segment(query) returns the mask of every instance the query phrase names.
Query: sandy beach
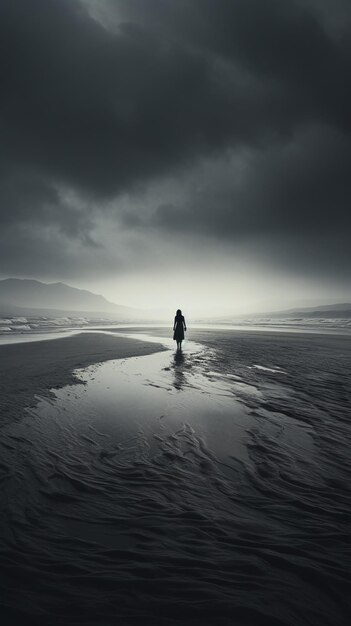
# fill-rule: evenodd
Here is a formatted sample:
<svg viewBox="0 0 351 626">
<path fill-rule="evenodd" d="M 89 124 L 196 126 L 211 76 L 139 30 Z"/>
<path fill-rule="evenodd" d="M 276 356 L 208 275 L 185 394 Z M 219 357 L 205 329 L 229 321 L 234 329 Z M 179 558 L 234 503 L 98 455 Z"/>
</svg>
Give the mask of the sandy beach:
<svg viewBox="0 0 351 626">
<path fill-rule="evenodd" d="M 351 517 L 349 448 L 350 368 L 350 337 L 287 333 L 193 330 L 180 354 L 164 329 L 140 330 L 110 329 L 110 333 L 83 333 L 65 339 L 1 347 L 2 367 L 8 378 L 3 384 L 2 402 L 7 408 L 1 430 L 1 594 L 2 624 L 102 625 L 185 625 L 294 626 L 298 625 L 347 626 L 350 618 L 348 532 Z"/>
<path fill-rule="evenodd" d="M 1 0 L 0 287 L 0 626 L 351 626 L 351 210 L 351 86 L 351 1 L 328 0 Z"/>
<path fill-rule="evenodd" d="M 144 341 L 134 341 L 125 337 L 108 334 L 85 332 L 71 336 L 41 341 L 33 341 L 26 343 L 18 343 L 4 345 L 0 345 L 0 405 L 1 425 L 6 421 L 11 421 L 22 416 L 23 407 L 32 405 L 35 400 L 35 396 L 47 395 L 52 389 L 74 384 L 77 380 L 73 373 L 74 369 L 87 367 L 92 364 L 112 359 L 146 355 L 158 350 L 164 350 L 161 344 L 157 345 L 148 343 Z"/>
</svg>

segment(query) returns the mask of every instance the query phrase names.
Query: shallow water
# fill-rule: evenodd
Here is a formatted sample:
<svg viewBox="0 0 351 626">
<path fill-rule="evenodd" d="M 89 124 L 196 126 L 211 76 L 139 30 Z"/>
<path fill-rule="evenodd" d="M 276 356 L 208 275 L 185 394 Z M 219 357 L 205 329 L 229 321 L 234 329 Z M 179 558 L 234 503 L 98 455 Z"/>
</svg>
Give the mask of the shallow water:
<svg viewBox="0 0 351 626">
<path fill-rule="evenodd" d="M 175 353 L 171 341 L 163 340 L 171 350 L 143 357 L 112 361 L 79 372 L 84 384 L 56 390 L 54 401 L 41 400 L 22 422 L 2 428 L 0 474 L 2 492 L 1 531 L 1 587 L 6 623 L 65 624 L 130 624 L 345 625 L 350 623 L 350 559 L 349 534 L 351 517 L 350 406 L 350 342 L 348 338 L 246 335 L 214 331 L 195 335 L 198 342 L 186 342 L 182 355 Z"/>
</svg>

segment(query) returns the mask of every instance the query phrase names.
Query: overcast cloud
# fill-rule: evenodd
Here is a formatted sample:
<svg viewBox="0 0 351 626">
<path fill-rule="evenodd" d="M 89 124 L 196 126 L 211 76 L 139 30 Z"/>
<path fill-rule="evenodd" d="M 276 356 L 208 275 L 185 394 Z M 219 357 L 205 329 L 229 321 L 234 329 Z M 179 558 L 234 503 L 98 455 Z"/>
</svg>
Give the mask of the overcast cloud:
<svg viewBox="0 0 351 626">
<path fill-rule="evenodd" d="M 351 129 L 351 3 L 338 0 L 181 0 L 28 0 L 2 0 L 0 6 L 1 74 L 0 129 L 0 275 L 26 276 L 96 285 L 111 280 L 172 267 L 174 258 L 183 256 L 188 271 L 212 263 L 218 272 L 225 272 L 241 258 L 250 259 L 250 266 L 265 264 L 270 271 L 319 282 L 322 297 L 333 284 L 348 292 L 350 271 Z"/>
</svg>

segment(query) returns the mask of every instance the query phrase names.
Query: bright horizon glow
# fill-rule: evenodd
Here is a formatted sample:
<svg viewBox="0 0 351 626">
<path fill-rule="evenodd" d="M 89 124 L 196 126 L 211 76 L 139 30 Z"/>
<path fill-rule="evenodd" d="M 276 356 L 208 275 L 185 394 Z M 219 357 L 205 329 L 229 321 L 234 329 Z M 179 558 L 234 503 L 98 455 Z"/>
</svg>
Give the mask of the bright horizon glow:
<svg viewBox="0 0 351 626">
<path fill-rule="evenodd" d="M 263 272 L 258 274 L 232 275 L 228 272 L 210 276 L 190 272 L 179 279 L 179 275 L 167 272 L 167 276 L 161 275 L 145 276 L 135 275 L 102 281 L 91 284 L 84 283 L 84 288 L 104 295 L 108 300 L 117 304 L 145 310 L 166 319 L 178 308 L 192 318 L 201 318 L 255 314 L 292 308 L 304 307 L 350 301 L 351 297 L 347 290 L 326 288 L 315 282 L 279 276 L 269 276 Z"/>
</svg>

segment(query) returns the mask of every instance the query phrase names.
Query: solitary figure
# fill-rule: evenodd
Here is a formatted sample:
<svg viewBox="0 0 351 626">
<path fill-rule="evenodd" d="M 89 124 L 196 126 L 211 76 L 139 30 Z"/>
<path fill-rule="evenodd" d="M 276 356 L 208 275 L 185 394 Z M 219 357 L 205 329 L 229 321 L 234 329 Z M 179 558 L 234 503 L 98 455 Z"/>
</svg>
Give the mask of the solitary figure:
<svg viewBox="0 0 351 626">
<path fill-rule="evenodd" d="M 181 348 L 182 341 L 184 340 L 184 331 L 186 331 L 186 326 L 185 319 L 180 309 L 178 309 L 175 316 L 173 330 L 174 331 L 173 338 L 177 343 L 177 349 L 180 350 Z"/>
</svg>

